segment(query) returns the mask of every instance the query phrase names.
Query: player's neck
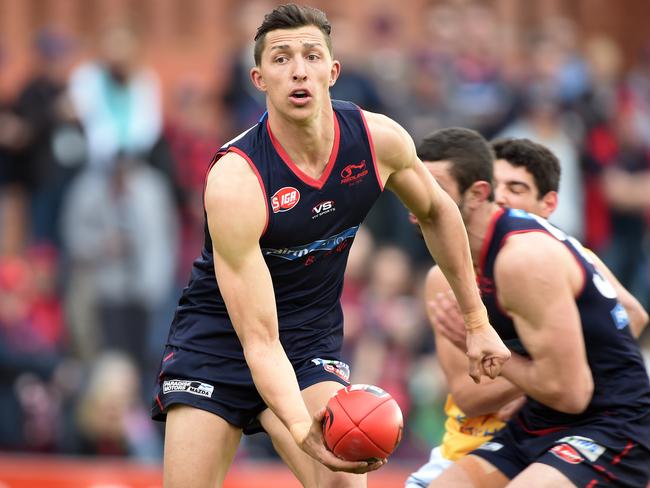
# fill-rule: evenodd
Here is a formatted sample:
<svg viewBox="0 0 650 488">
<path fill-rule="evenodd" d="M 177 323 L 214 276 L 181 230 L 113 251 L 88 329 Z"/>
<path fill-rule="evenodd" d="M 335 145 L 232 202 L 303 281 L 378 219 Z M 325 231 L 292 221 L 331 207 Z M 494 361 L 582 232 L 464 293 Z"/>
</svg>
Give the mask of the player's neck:
<svg viewBox="0 0 650 488">
<path fill-rule="evenodd" d="M 328 162 L 334 142 L 335 136 L 334 115 L 331 104 L 326 104 L 321 111 L 312 118 L 298 122 L 275 111 L 269 110 L 269 124 L 274 137 L 280 144 L 294 163 L 303 171 L 315 178 L 319 178 Z"/>
<path fill-rule="evenodd" d="M 501 209 L 498 205 L 492 202 L 485 202 L 473 212 L 466 226 L 472 259 L 474 266 L 478 268 L 481 253 L 484 241 L 488 236 L 488 232 L 495 217 L 495 214 Z"/>
</svg>

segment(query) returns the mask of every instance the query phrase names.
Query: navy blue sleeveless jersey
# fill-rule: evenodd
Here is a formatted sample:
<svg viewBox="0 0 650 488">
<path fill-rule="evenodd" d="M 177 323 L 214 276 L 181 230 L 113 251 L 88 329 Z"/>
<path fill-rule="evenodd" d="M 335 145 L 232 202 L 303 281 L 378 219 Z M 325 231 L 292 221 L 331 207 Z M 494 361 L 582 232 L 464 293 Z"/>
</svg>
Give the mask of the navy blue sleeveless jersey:
<svg viewBox="0 0 650 488">
<path fill-rule="evenodd" d="M 321 178 L 317 180 L 301 172 L 274 137 L 265 114 L 259 123 L 222 147 L 213 160 L 214 165 L 226 152 L 234 152 L 245 158 L 259 179 L 267 206 L 267 225 L 260 239 L 260 246 L 271 275 L 274 288 L 281 342 L 292 363 L 314 358 L 317 351 L 323 358 L 339 359 L 343 335 L 343 317 L 340 302 L 344 272 L 350 248 L 359 226 L 383 189 L 377 169 L 371 137 L 361 110 L 350 102 L 333 101 L 335 138 L 331 154 Z M 195 260 L 189 284 L 183 291 L 169 334 L 168 344 L 230 359 L 240 360 L 240 374 L 247 374 L 241 345 L 235 333 L 215 278 L 211 236 L 206 224 L 204 246 L 200 257 Z"/>
<path fill-rule="evenodd" d="M 530 232 L 543 232 L 561 241 L 572 253 L 583 270 L 585 279 L 584 286 L 576 301 L 581 321 L 588 362 L 591 369 L 595 387 L 592 399 L 586 411 L 577 415 L 566 414 L 550 408 L 529 397 L 518 418 L 527 430 L 541 433 L 606 417 L 608 422 L 616 424 L 633 439 L 650 449 L 650 383 L 638 345 L 630 331 L 627 314 L 617 299 L 615 290 L 595 269 L 587 252 L 578 241 L 549 224 L 546 220 L 520 210 L 508 209 L 498 212 L 494 217 L 483 245 L 480 259 L 478 281 L 483 301 L 488 311 L 490 321 L 506 344 L 514 351 L 527 355 L 518 337 L 512 320 L 499 305 L 494 277 L 494 266 L 496 257 L 509 235 Z"/>
</svg>

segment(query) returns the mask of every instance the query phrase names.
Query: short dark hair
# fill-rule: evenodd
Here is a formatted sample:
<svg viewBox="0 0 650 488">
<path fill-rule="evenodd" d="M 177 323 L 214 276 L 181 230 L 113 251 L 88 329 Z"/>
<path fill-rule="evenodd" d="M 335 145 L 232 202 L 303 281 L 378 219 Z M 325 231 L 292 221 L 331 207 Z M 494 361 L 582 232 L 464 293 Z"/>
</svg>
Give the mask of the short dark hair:
<svg viewBox="0 0 650 488">
<path fill-rule="evenodd" d="M 286 4 L 279 6 L 266 15 L 262 23 L 258 29 L 255 36 L 254 57 L 256 65 L 259 66 L 261 61 L 261 55 L 264 48 L 266 34 L 271 31 L 279 29 L 293 29 L 312 25 L 317 27 L 323 33 L 329 53 L 332 54 L 331 31 L 331 26 L 324 12 L 313 7 L 294 4 Z"/>
<path fill-rule="evenodd" d="M 458 184 L 459 190 L 463 194 L 475 181 L 486 181 L 491 184 L 493 180 L 493 172 L 494 154 L 488 143 L 481 134 L 471 129 L 456 127 L 452 127 L 438 130 L 426 136 L 417 147 L 417 155 L 423 161 L 449 161 L 451 165 L 451 174 Z M 495 198 L 492 190 L 489 197 L 490 202 Z"/>
<path fill-rule="evenodd" d="M 516 167 L 523 167 L 532 175 L 539 192 L 538 199 L 540 199 L 550 191 L 558 191 L 561 173 L 561 166 L 559 161 L 553 152 L 543 145 L 532 141 L 526 138 L 508 138 L 492 141 L 491 145 L 495 153 L 496 159 L 502 159 Z"/>
</svg>

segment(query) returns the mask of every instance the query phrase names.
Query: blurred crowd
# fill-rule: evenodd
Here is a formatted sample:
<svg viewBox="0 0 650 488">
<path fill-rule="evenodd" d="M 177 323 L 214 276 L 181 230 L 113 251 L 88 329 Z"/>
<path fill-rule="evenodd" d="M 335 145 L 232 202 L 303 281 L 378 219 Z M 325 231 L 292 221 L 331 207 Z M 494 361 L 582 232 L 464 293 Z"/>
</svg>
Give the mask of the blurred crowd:
<svg viewBox="0 0 650 488">
<path fill-rule="evenodd" d="M 252 33 L 262 17 L 255 15 L 240 48 L 232 53 L 226 89 L 214 90 L 189 76 L 165 95 L 157 71 L 142 58 L 137 33 L 122 25 L 103 32 L 96 53 L 78 63 L 75 37 L 44 27 L 33 41 L 33 73 L 14 98 L 0 100 L 0 412 L 0 450 L 85 455 L 111 455 L 158 461 L 162 452 L 162 429 L 149 420 L 149 396 L 178 296 L 203 241 L 202 184 L 209 160 L 219 146 L 256 122 L 264 110 L 264 99 L 247 81 L 252 59 Z M 439 2 L 422 13 L 420 21 L 427 35 L 408 47 L 396 41 L 391 16 L 374 16 L 368 37 L 343 17 L 332 17 L 335 56 L 344 67 L 331 95 L 392 116 L 410 131 L 416 142 L 430 131 L 451 125 L 475 128 L 488 138 L 506 135 L 529 138 L 551 147 L 562 163 L 560 204 L 551 221 L 579 238 L 600 255 L 620 280 L 648 309 L 650 297 L 650 41 L 627 68 L 617 42 L 606 37 L 584 38 L 567 18 L 547 18 L 522 39 L 508 39 L 508 27 L 497 23 L 496 14 L 483 4 Z M 435 359 L 435 349 L 421 294 L 423 276 L 432 262 L 400 203 L 386 193 L 369 216 L 352 247 L 343 298 L 346 321 L 345 355 L 352 368 L 352 381 L 379 385 L 394 395 L 406 415 L 405 439 L 394 457 L 421 458 L 440 437 L 445 386 Z M 240 456 L 272 456 L 269 443 L 257 436 L 246 440 Z M 650 335 L 641 339 L 650 358 Z"/>
</svg>

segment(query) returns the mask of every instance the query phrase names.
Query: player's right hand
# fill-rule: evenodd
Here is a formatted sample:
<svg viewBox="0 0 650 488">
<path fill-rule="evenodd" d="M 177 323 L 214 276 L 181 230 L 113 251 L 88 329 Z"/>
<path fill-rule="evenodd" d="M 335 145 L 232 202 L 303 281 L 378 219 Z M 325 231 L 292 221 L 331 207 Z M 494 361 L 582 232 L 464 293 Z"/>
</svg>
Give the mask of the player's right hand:
<svg viewBox="0 0 650 488">
<path fill-rule="evenodd" d="M 385 464 L 387 460 L 383 459 L 373 463 L 369 463 L 365 461 L 347 461 L 340 458 L 335 455 L 326 447 L 323 436 L 322 424 L 326 409 L 324 407 L 313 416 L 311 424 L 306 423 L 292 426 L 291 431 L 294 439 L 301 449 L 328 468 L 333 471 L 340 471 L 358 474 L 361 474 L 376 470 Z"/>
<path fill-rule="evenodd" d="M 503 364 L 510 358 L 511 354 L 494 329 L 487 321 L 485 324 L 467 330 L 467 355 L 469 359 L 469 374 L 476 383 L 480 383 L 480 378 L 484 375 L 494 379 L 500 374 Z"/>
</svg>

